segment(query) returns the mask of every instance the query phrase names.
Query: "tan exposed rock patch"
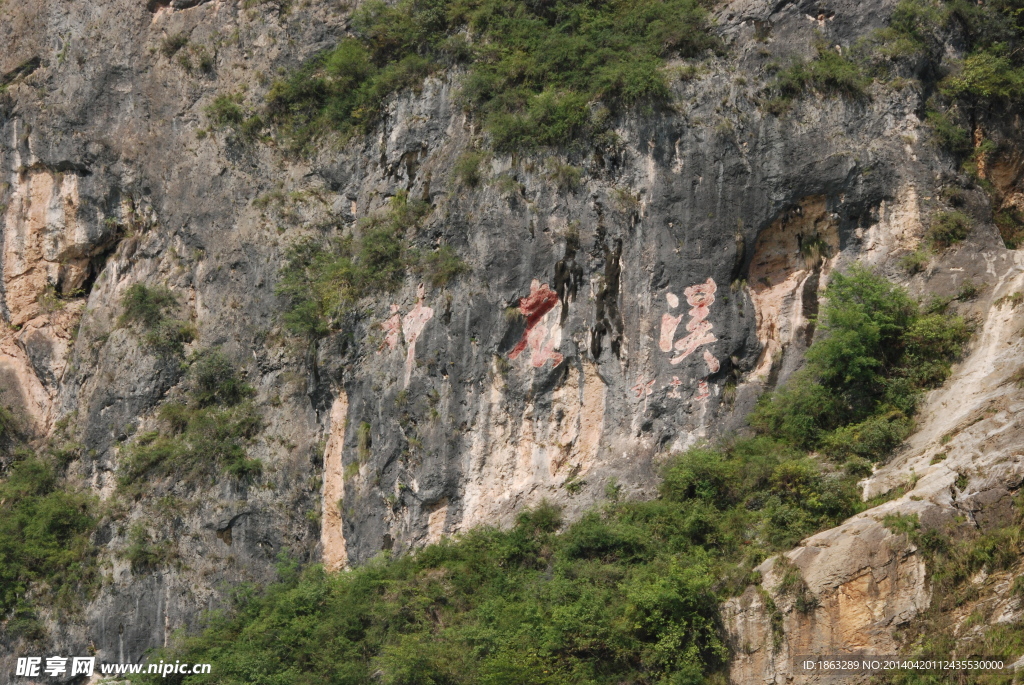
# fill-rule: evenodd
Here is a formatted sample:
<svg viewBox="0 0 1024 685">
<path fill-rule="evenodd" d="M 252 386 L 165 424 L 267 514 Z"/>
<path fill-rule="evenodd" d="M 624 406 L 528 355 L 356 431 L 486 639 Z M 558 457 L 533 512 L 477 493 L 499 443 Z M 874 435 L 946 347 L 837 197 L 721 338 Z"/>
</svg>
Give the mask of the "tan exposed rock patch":
<svg viewBox="0 0 1024 685">
<path fill-rule="evenodd" d="M 439 542 L 444 534 L 448 516 L 449 503 L 448 498 L 442 498 L 441 500 L 430 507 L 428 515 L 428 525 L 427 544 L 433 544 Z"/>
<path fill-rule="evenodd" d="M 79 321 L 84 301 L 62 301 L 58 296 L 73 294 L 83 285 L 89 274 L 89 254 L 92 248 L 87 227 L 79 221 L 78 175 L 32 170 L 20 174 L 13 185 L 11 197 L 3 222 L 3 293 L 8 319 L 0 332 L 0 373 L 4 378 L 5 395 L 0 401 L 13 405 L 30 433 L 46 433 L 51 421 L 51 406 L 56 390 L 52 385 L 63 376 L 72 344 L 72 334 Z"/>
<path fill-rule="evenodd" d="M 347 423 L 348 405 L 347 394 L 342 390 L 335 399 L 331 410 L 329 435 L 324 455 L 324 472 L 321 539 L 323 550 L 323 564 L 329 570 L 338 570 L 346 567 L 348 562 L 341 507 L 344 491 L 343 449 Z"/>
<path fill-rule="evenodd" d="M 787 345 L 807 329 L 803 294 L 805 287 L 817 288 L 817 283 L 808 283 L 817 273 L 827 273 L 839 251 L 838 227 L 828 209 L 825 196 L 812 196 L 804 199 L 797 207 L 785 212 L 758 236 L 749 270 L 749 287 L 756 313 L 757 335 L 763 349 L 750 378 L 763 379 L 767 376 Z"/>
<path fill-rule="evenodd" d="M 550 414 L 538 418 L 536 405 L 530 402 L 526 405 L 516 426 L 504 410 L 504 380 L 496 373 L 486 398 L 486 423 L 476 434 L 470 451 L 464 513 L 458 529 L 467 529 L 480 524 L 506 521 L 520 505 L 537 503 L 545 496 L 549 496 L 568 479 L 586 474 L 596 462 L 603 432 L 607 388 L 591 361 L 583 361 L 580 368 L 573 365 L 569 368 L 566 380 L 553 394 Z"/>
<path fill-rule="evenodd" d="M 924 563 L 904 536 L 893 534 L 871 518 L 857 518 L 839 527 L 808 538 L 798 548 L 784 555 L 798 570 L 810 593 L 818 602 L 817 606 L 806 613 L 797 608 L 794 593 L 781 588 L 782 574 L 773 557 L 758 567 L 764 580 L 762 592 L 751 585 L 741 597 L 727 601 L 722 611 L 736 654 L 730 669 L 730 679 L 736 683 L 807 683 L 830 682 L 827 678 L 798 674 L 793 663 L 798 656 L 854 653 L 893 654 L 899 651 L 893 628 L 906 623 L 929 604 Z M 765 599 L 770 596 L 780 617 L 784 639 L 777 639 L 772 626 L 772 612 Z"/>
<path fill-rule="evenodd" d="M 924 233 L 918 191 L 914 185 L 906 184 L 899 188 L 894 202 L 882 201 L 879 206 L 879 222 L 867 229 L 858 229 L 857 234 L 863 241 L 863 250 L 860 256 L 861 261 L 871 265 L 878 265 L 891 257 L 893 253 L 911 251 L 917 248 Z"/>
<path fill-rule="evenodd" d="M 4 219 L 4 243 L 3 252 L 4 294 L 12 325 L 21 325 L 41 314 L 38 298 L 48 285 L 67 295 L 81 287 L 88 275 L 90 245 L 88 230 L 79 220 L 78 176 L 74 174 L 55 174 L 48 171 L 30 171 L 23 174 L 13 186 L 12 198 Z"/>
</svg>

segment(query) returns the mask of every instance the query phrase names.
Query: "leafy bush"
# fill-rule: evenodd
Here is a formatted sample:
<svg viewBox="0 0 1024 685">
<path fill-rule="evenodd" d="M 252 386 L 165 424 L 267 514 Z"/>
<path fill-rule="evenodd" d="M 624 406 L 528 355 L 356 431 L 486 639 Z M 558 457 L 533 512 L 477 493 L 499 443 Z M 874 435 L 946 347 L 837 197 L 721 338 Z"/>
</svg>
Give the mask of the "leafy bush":
<svg viewBox="0 0 1024 685">
<path fill-rule="evenodd" d="M 119 320 L 122 325 L 136 323 L 147 329 L 153 329 L 163 320 L 166 310 L 172 308 L 177 305 L 177 301 L 173 294 L 165 287 L 150 287 L 140 282 L 129 287 L 125 292 L 122 298 L 122 306 L 123 312 Z"/>
<path fill-rule="evenodd" d="M 481 182 L 481 176 L 479 167 L 484 158 L 482 154 L 476 151 L 471 150 L 461 155 L 456 161 L 453 169 L 455 176 L 460 183 L 468 187 L 476 187 Z"/>
<path fill-rule="evenodd" d="M 455 251 L 451 246 L 443 245 L 434 251 L 420 254 L 415 265 L 415 270 L 426 278 L 434 288 L 444 287 L 459 276 L 470 272 L 468 265 Z"/>
<path fill-rule="evenodd" d="M 218 126 L 237 126 L 242 124 L 246 118 L 246 114 L 241 105 L 241 97 L 236 94 L 218 96 L 210 105 L 206 107 L 205 112 L 212 122 Z"/>
<path fill-rule="evenodd" d="M 139 574 L 149 572 L 166 562 L 169 555 L 169 544 L 154 543 L 144 525 L 138 523 L 132 526 L 128 536 L 128 545 L 121 554 L 130 564 L 132 573 Z"/>
<path fill-rule="evenodd" d="M 1006 247 L 1010 249 L 1016 249 L 1024 244 L 1024 213 L 1014 207 L 1008 207 L 995 213 L 994 220 Z"/>
<path fill-rule="evenodd" d="M 919 518 L 916 514 L 906 515 L 898 513 L 885 515 L 883 521 L 883 525 L 895 534 L 910 534 L 919 530 Z"/>
<path fill-rule="evenodd" d="M 971 230 L 971 219 L 960 210 L 939 212 L 933 220 L 927 232 L 926 239 L 935 249 L 944 249 L 965 239 Z"/>
<path fill-rule="evenodd" d="M 901 266 L 911 275 L 922 272 L 926 269 L 931 257 L 930 252 L 922 247 L 912 252 L 903 256 L 900 261 Z"/>
<path fill-rule="evenodd" d="M 0 486 L 0 617 L 19 605 L 28 612 L 26 595 L 31 591 L 37 599 L 42 598 L 64 610 L 71 610 L 80 605 L 79 598 L 96 587 L 98 579 L 95 552 L 88 538 L 95 526 L 94 503 L 88 496 L 61 488 L 52 466 L 35 456 L 13 463 Z"/>
<path fill-rule="evenodd" d="M 165 57 L 170 58 L 182 48 L 188 44 L 189 39 L 183 32 L 166 36 L 162 39 L 160 49 L 162 53 Z"/>
<path fill-rule="evenodd" d="M 943 94 L 954 99 L 988 102 L 998 100 L 1012 102 L 1018 101 L 1024 98 L 1024 68 L 1016 66 L 1002 43 L 990 48 L 980 50 L 967 56 L 959 72 L 947 77 L 941 85 Z"/>
<path fill-rule="evenodd" d="M 862 268 L 856 266 L 847 274 L 836 273 L 825 293 L 827 300 L 821 311 L 824 336 L 814 342 L 807 354 L 807 364 L 782 389 L 764 396 L 751 416 L 751 424 L 761 433 L 776 435 L 804 449 L 821 449 L 840 462 L 855 456 L 878 461 L 903 441 L 912 429 L 911 419 L 919 392 L 942 382 L 949 373 L 951 361 L 959 355 L 971 332 L 963 318 L 922 312 L 901 288 Z"/>
<path fill-rule="evenodd" d="M 496 147 L 502 150 L 564 144 L 603 125 L 587 105 L 597 99 L 616 109 L 642 100 L 664 98 L 668 91 L 661 65 L 667 55 L 693 57 L 718 46 L 718 40 L 710 33 L 706 10 L 698 0 L 645 0 L 629 3 L 618 0 L 587 5 L 558 0 L 547 4 L 515 3 L 508 0 L 434 0 L 426 3 L 404 0 L 393 7 L 375 1 L 361 5 L 351 20 L 354 35 L 306 64 L 289 77 L 274 84 L 268 96 L 267 116 L 301 147 L 326 129 L 351 134 L 367 130 L 376 120 L 387 97 L 401 89 L 419 86 L 426 76 L 453 65 L 464 64 L 467 70 L 461 95 L 467 107 L 480 116 Z"/>
<path fill-rule="evenodd" d="M 936 141 L 940 147 L 960 157 L 966 157 L 971 151 L 973 146 L 969 131 L 955 123 L 949 114 L 929 109 L 926 113 L 926 121 L 931 128 Z"/>
<path fill-rule="evenodd" d="M 214 405 L 234 406 L 253 394 L 253 389 L 243 381 L 233 363 L 219 349 L 208 349 L 197 352 L 193 357 L 190 372 L 190 396 L 197 409 Z"/>
<path fill-rule="evenodd" d="M 551 160 L 549 167 L 549 178 L 558 188 L 561 192 L 574 192 L 579 188 L 581 180 L 582 174 L 581 170 L 573 165 L 560 163 L 556 160 Z"/>
<path fill-rule="evenodd" d="M 0 440 L 3 440 L 13 435 L 16 429 L 16 424 L 13 412 L 7 407 L 1 404 L 0 405 Z"/>
</svg>

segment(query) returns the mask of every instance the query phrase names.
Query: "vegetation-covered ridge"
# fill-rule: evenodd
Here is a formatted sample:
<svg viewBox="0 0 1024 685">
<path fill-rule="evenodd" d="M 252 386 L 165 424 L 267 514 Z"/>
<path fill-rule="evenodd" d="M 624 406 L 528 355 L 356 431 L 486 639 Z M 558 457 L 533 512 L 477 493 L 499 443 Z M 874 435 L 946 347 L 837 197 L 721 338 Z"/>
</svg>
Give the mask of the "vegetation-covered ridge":
<svg viewBox="0 0 1024 685">
<path fill-rule="evenodd" d="M 601 132 L 610 113 L 626 105 L 665 98 L 668 91 L 662 63 L 669 56 L 695 57 L 719 44 L 710 31 L 704 0 L 599 0 L 538 3 L 509 0 L 403 0 L 392 7 L 378 1 L 363 3 L 351 18 L 352 35 L 271 87 L 263 116 L 248 116 L 229 95 L 218 100 L 208 111 L 216 123 L 233 125 L 249 135 L 258 135 L 266 123 L 276 125 L 300 148 L 325 131 L 364 132 L 377 121 L 386 97 L 401 89 L 420 86 L 426 76 L 447 68 L 462 66 L 461 99 L 466 109 L 479 116 L 496 149 L 509 150 L 561 145 L 581 135 Z"/>
<path fill-rule="evenodd" d="M 657 500 L 621 502 L 614 482 L 606 488 L 607 501 L 572 525 L 563 526 L 558 509 L 546 504 L 521 514 L 511 531 L 482 527 L 396 560 L 385 556 L 349 572 L 330 575 L 317 566 L 300 571 L 285 563 L 279 583 L 261 592 L 249 586 L 237 589 L 231 610 L 211 617 L 205 633 L 182 638 L 162 658 L 215 663 L 214 676 L 171 676 L 171 682 L 444 684 L 451 683 L 723 683 L 728 652 L 718 614 L 721 600 L 760 580 L 751 570 L 767 557 L 864 509 L 855 484 L 862 465 L 855 459 L 879 460 L 898 440 L 887 426 L 897 424 L 905 430 L 918 390 L 941 382 L 968 333 L 962 321 L 923 312 L 899 287 L 857 267 L 847 275 L 835 275 L 822 311 L 823 335 L 811 348 L 806 372 L 758 407 L 756 436 L 690 450 L 667 461 Z M 810 452 L 823 446 L 848 467 L 843 470 Z M 797 605 L 810 611 L 816 599 L 804 593 Z M 827 418 L 819 410 L 822 403 L 833 411 Z"/>
</svg>

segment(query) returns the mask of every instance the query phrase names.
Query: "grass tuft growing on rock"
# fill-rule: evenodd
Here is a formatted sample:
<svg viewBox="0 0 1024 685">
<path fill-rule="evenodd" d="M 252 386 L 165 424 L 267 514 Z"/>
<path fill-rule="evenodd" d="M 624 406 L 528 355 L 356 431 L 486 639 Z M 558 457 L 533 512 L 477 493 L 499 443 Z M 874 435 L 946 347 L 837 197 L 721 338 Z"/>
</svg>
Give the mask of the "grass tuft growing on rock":
<svg viewBox="0 0 1024 685">
<path fill-rule="evenodd" d="M 261 461 L 247 457 L 247 445 L 262 428 L 262 421 L 250 399 L 254 391 L 241 378 L 237 369 L 218 349 L 207 349 L 194 354 L 186 377 L 187 395 L 184 401 L 170 401 L 159 409 L 160 429 L 139 435 L 127 449 L 118 471 L 119 490 L 138 497 L 147 481 L 156 478 L 172 476 L 183 482 L 197 484 L 210 481 L 221 471 L 242 479 L 258 476 L 262 470 Z"/>
<path fill-rule="evenodd" d="M 133 326 L 143 331 L 143 342 L 154 352 L 163 357 L 181 357 L 184 352 L 184 345 L 194 339 L 196 334 L 195 328 L 188 322 L 168 317 L 168 312 L 176 308 L 178 304 L 177 299 L 170 290 L 164 287 L 150 287 L 140 282 L 128 288 L 122 298 L 122 313 L 119 319 L 119 324 Z"/>
<path fill-rule="evenodd" d="M 795 100 L 811 90 L 825 95 L 859 99 L 866 97 L 866 90 L 871 80 L 856 61 L 826 46 L 818 46 L 818 53 L 814 59 L 806 61 L 799 59 L 777 73 L 773 83 L 769 85 L 765 102 L 766 109 L 773 114 L 780 114 L 788 110 Z"/>
<path fill-rule="evenodd" d="M 290 249 L 276 292 L 288 299 L 288 309 L 284 316 L 285 324 L 294 333 L 316 340 L 339 328 L 356 303 L 365 297 L 398 289 L 411 269 L 436 287 L 442 287 L 470 269 L 450 246 L 442 246 L 432 251 L 414 249 L 406 237 L 431 210 L 427 203 L 411 201 L 404 194 L 393 197 L 389 209 L 381 215 L 361 221 L 355 235 L 336 239 L 326 246 L 313 239 L 301 241 Z"/>
<path fill-rule="evenodd" d="M 969 235 L 972 225 L 970 217 L 958 210 L 938 212 L 933 220 L 926 234 L 926 239 L 932 248 L 941 250 L 963 241 Z"/>
</svg>

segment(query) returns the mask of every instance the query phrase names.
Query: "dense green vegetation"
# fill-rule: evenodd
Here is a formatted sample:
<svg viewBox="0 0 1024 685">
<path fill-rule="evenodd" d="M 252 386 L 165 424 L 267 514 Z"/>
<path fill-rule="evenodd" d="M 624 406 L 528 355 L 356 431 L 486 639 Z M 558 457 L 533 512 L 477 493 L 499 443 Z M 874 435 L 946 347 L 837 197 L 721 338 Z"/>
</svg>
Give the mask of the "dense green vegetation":
<svg viewBox="0 0 1024 685">
<path fill-rule="evenodd" d="M 261 462 L 247 456 L 246 446 L 262 427 L 262 422 L 250 398 L 253 390 L 243 382 L 235 366 L 219 350 L 209 349 L 192 354 L 186 380 L 188 389 L 185 401 L 170 401 L 159 409 L 161 429 L 140 435 L 126 449 L 118 475 L 119 490 L 135 495 L 141 494 L 146 478 L 174 475 L 179 480 L 195 483 L 214 478 L 220 469 L 242 479 L 261 473 Z"/>
<path fill-rule="evenodd" d="M 180 357 L 184 352 L 184 344 L 192 341 L 195 336 L 195 330 L 191 323 L 169 317 L 168 313 L 178 306 L 177 300 L 171 291 L 164 287 L 151 287 L 138 282 L 127 289 L 122 298 L 122 314 L 119 320 L 120 325 L 133 325 L 142 331 L 145 344 L 157 354 L 167 357 Z"/>
<path fill-rule="evenodd" d="M 14 636 L 40 638 L 43 630 L 32 609 L 33 604 L 44 603 L 64 611 L 72 611 L 79 606 L 78 598 L 93 589 L 98 580 L 95 553 L 90 541 L 90 535 L 95 525 L 94 501 L 85 495 L 66 490 L 60 486 L 54 467 L 49 461 L 20 452 L 0 483 L 0 621 L 7 619 L 7 632 Z"/>
<path fill-rule="evenodd" d="M 13 435 L 16 429 L 16 422 L 13 412 L 6 406 L 0 404 L 0 442 Z"/>
<path fill-rule="evenodd" d="M 779 436 L 802 449 L 818 450 L 856 470 L 863 460 L 880 460 L 905 439 L 912 427 L 912 417 L 920 391 L 940 384 L 949 373 L 951 360 L 957 356 L 970 335 L 969 325 L 960 317 L 937 311 L 925 312 L 902 289 L 857 266 L 847 274 L 836 273 L 831 279 L 820 320 L 827 334 L 809 349 L 805 367 L 780 391 L 764 395 L 751 417 L 751 424 L 762 433 Z"/>
<path fill-rule="evenodd" d="M 286 565 L 280 582 L 262 593 L 241 587 L 229 612 L 215 616 L 205 633 L 184 639 L 162 658 L 215 663 L 215 676 L 168 680 L 192 683 L 362 683 L 374 680 L 393 685 L 468 683 L 721 683 L 728 653 L 719 626 L 718 602 L 759 580 L 751 570 L 769 555 L 862 509 L 854 474 L 808 454 L 825 444 L 830 454 L 880 460 L 897 440 L 883 425 L 899 422 L 905 432 L 918 390 L 939 382 L 965 339 L 967 327 L 955 317 L 923 314 L 905 292 L 866 270 L 854 269 L 849 275 L 834 275 L 823 312 L 824 336 L 811 347 L 807 370 L 758 407 L 758 436 L 690 450 L 668 461 L 656 501 L 622 502 L 614 485 L 607 488 L 608 502 L 563 530 L 559 510 L 545 504 L 522 514 L 511 531 L 483 527 L 399 559 L 380 558 L 350 572 L 332 575 L 315 566 L 301 572 Z M 811 609 L 815 601 L 798 583 L 790 583 L 802 606 Z"/>
<path fill-rule="evenodd" d="M 817 58 L 808 62 L 799 60 L 780 72 L 770 90 L 768 105 L 782 112 L 791 100 L 807 90 L 861 97 L 872 77 L 892 82 L 908 74 L 926 81 L 953 105 L 970 110 L 1017 103 L 1024 97 L 1024 57 L 1020 48 L 1024 43 L 1024 4 L 1019 0 L 1000 0 L 978 3 L 967 0 L 902 0 L 893 11 L 888 26 L 862 39 L 842 56 L 829 46 L 820 45 Z M 932 110 L 928 119 L 936 126 L 938 136 L 959 146 L 969 142 L 963 129 L 954 130 L 946 111 Z M 967 53 L 963 60 L 945 64 L 948 54 L 946 47 L 952 40 Z"/>
<path fill-rule="evenodd" d="M 943 95 L 960 104 L 970 107 L 984 107 L 1015 102 L 1024 97 L 1024 59 L 1019 50 L 1024 40 L 1024 5 L 1020 0 L 997 0 L 981 3 L 964 0 L 902 0 L 893 12 L 888 27 L 867 38 L 861 48 L 874 74 L 885 77 L 891 76 L 905 66 L 913 64 L 919 76 L 937 85 Z M 962 61 L 942 65 L 948 54 L 945 46 L 952 40 L 967 54 Z"/>
<path fill-rule="evenodd" d="M 411 271 L 426 279 L 435 287 L 442 287 L 456 277 L 468 271 L 468 267 L 449 245 L 430 251 L 423 251 L 413 248 L 406 236 L 431 209 L 426 203 L 410 201 L 403 194 L 393 197 L 387 212 L 360 222 L 356 235 L 336 239 L 326 247 L 321 242 L 311 239 L 300 242 L 291 248 L 276 291 L 290 301 L 284 320 L 291 331 L 315 339 L 337 328 L 360 299 L 377 293 L 394 291 L 400 287 L 406 274 Z"/>
<path fill-rule="evenodd" d="M 583 3 L 558 0 L 548 3 L 517 2 L 513 0 L 403 0 L 393 7 L 380 2 L 366 2 L 355 12 L 351 24 L 353 35 L 271 87 L 265 116 L 300 147 L 330 129 L 345 134 L 366 131 L 379 117 L 385 98 L 401 89 L 420 86 L 427 75 L 455 66 L 463 67 L 462 100 L 469 110 L 479 116 L 498 150 L 522 149 L 545 145 L 559 146 L 579 136 L 603 130 L 609 112 L 638 102 L 664 99 L 668 91 L 662 64 L 669 55 L 693 57 L 719 45 L 708 29 L 707 13 L 701 0 L 594 0 Z M 240 127 L 242 120 L 226 122 Z M 594 101 L 605 107 L 593 109 Z"/>
</svg>

